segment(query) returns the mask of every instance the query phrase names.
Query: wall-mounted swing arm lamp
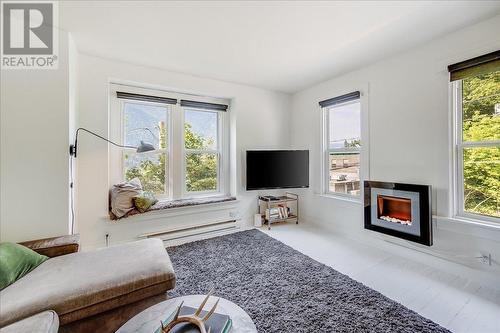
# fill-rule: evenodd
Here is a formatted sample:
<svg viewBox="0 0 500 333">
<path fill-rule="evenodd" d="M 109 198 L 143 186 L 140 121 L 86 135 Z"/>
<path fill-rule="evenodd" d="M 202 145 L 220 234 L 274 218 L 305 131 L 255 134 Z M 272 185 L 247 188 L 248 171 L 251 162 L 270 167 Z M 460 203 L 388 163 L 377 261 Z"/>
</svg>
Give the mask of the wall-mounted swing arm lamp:
<svg viewBox="0 0 500 333">
<path fill-rule="evenodd" d="M 78 135 L 80 131 L 84 131 L 109 143 L 117 147 L 124 148 L 129 148 L 136 149 L 136 153 L 141 153 L 155 150 L 155 148 L 152 144 L 141 141 L 138 147 L 117 144 L 98 134 L 84 128 L 78 128 L 76 131 L 74 144 L 70 145 L 69 152 L 71 157 L 70 168 L 70 182 L 71 196 L 70 200 L 71 204 L 71 221 L 70 230 L 71 234 L 74 234 L 75 218 L 74 206 L 73 191 L 73 158 L 77 158 L 77 153 Z M 139 130 L 147 130 L 155 137 L 153 133 L 150 129 L 146 128 L 142 128 Z"/>
<path fill-rule="evenodd" d="M 142 141 L 141 141 L 139 146 L 137 147 L 117 144 L 98 134 L 84 128 L 78 128 L 76 131 L 74 144 L 70 145 L 69 151 L 70 155 L 74 157 L 75 158 L 77 157 L 77 153 L 78 135 L 80 131 L 84 131 L 109 143 L 117 147 L 124 148 L 129 148 L 136 149 L 136 153 L 141 153 L 155 150 L 155 148 L 152 144 Z"/>
</svg>

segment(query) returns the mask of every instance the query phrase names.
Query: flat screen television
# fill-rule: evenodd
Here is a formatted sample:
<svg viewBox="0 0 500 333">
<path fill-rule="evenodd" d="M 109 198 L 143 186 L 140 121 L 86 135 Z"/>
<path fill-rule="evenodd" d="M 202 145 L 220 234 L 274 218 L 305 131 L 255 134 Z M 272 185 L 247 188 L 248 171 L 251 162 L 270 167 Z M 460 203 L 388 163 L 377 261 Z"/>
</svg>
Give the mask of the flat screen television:
<svg viewBox="0 0 500 333">
<path fill-rule="evenodd" d="M 291 188 L 305 188 L 309 187 L 309 150 L 247 150 L 246 155 L 246 190 L 272 189 Z"/>
</svg>

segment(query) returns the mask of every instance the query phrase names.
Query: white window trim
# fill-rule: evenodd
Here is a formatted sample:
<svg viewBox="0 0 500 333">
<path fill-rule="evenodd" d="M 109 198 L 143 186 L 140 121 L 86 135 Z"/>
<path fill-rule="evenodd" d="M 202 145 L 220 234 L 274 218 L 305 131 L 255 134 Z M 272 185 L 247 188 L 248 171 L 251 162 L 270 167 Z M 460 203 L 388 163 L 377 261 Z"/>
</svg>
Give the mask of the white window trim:
<svg viewBox="0 0 500 333">
<path fill-rule="evenodd" d="M 474 147 L 484 147 L 497 146 L 500 144 L 500 140 L 477 142 L 463 142 L 462 131 L 463 122 L 462 113 L 462 80 L 458 80 L 451 83 L 451 100 L 452 110 L 451 114 L 452 128 L 452 169 L 452 183 L 450 196 L 452 205 L 452 217 L 458 219 L 469 221 L 476 223 L 482 223 L 490 225 L 492 223 L 499 223 L 500 219 L 495 217 L 478 214 L 465 211 L 464 198 L 464 189 L 463 148 Z"/>
<path fill-rule="evenodd" d="M 225 112 L 218 112 L 218 139 L 221 143 L 217 152 L 219 154 L 218 187 L 217 191 L 201 192 L 186 192 L 185 187 L 184 132 L 184 108 L 180 106 L 180 99 L 194 100 L 202 102 L 225 104 L 230 105 L 230 101 L 225 99 L 165 91 L 154 88 L 145 88 L 127 84 L 110 82 L 109 91 L 109 136 L 112 141 L 123 144 L 123 100 L 116 98 L 116 91 L 122 91 L 132 93 L 151 95 L 170 98 L 176 98 L 179 102 L 175 105 L 167 105 L 168 110 L 167 127 L 168 134 L 167 143 L 168 191 L 167 195 L 157 197 L 162 200 L 173 200 L 194 198 L 229 195 L 230 191 L 229 162 L 229 116 L 230 108 Z M 123 168 L 122 149 L 116 149 L 108 145 L 109 166 L 108 173 L 108 179 L 109 187 L 124 180 Z M 165 106 L 167 104 L 151 102 L 139 102 L 139 103 L 159 105 Z M 171 124 L 182 124 L 176 127 Z"/>
<path fill-rule="evenodd" d="M 229 167 L 229 128 L 227 112 L 219 112 L 193 108 L 182 108 L 182 123 L 184 126 L 184 118 L 185 110 L 191 110 L 203 112 L 216 112 L 218 116 L 217 119 L 217 149 L 185 149 L 184 132 L 182 135 L 182 169 L 181 167 L 182 173 L 181 179 L 186 180 L 186 159 L 187 153 L 201 153 L 216 154 L 218 159 L 217 178 L 217 186 L 216 190 L 210 191 L 188 191 L 184 180 L 182 183 L 182 198 L 196 198 L 212 196 L 218 196 L 229 195 L 228 181 Z"/>
<path fill-rule="evenodd" d="M 359 148 L 360 158 L 360 196 L 355 196 L 343 193 L 333 192 L 329 191 L 329 155 L 330 151 L 341 151 L 341 149 L 329 149 L 328 139 L 329 129 L 329 116 L 328 107 L 324 107 L 318 106 L 321 117 L 321 122 L 320 131 L 321 135 L 320 172 L 320 194 L 322 197 L 358 203 L 362 202 L 364 195 L 364 180 L 368 180 L 370 175 L 369 164 L 369 156 L 370 152 L 369 143 L 369 125 L 368 86 L 363 89 L 355 88 L 349 91 L 360 91 L 359 104 L 360 102 L 361 147 Z M 329 99 L 333 96 L 341 96 L 347 92 L 344 92 L 325 97 Z M 339 105 L 354 103 L 350 101 Z"/>
<path fill-rule="evenodd" d="M 127 101 L 127 103 L 138 104 L 146 104 L 164 107 L 166 108 L 167 143 L 167 148 L 163 149 L 156 149 L 148 153 L 165 153 L 166 155 L 167 161 L 165 173 L 166 180 L 165 185 L 166 189 L 164 194 L 155 194 L 156 197 L 161 200 L 170 200 L 172 197 L 172 186 L 171 181 L 172 159 L 171 130 L 171 113 L 172 115 L 171 105 L 168 105 L 161 103 L 142 101 Z M 123 109 L 125 101 L 117 98 L 115 93 L 115 97 L 119 104 L 120 129 L 120 140 L 114 141 L 123 145 L 125 136 L 124 129 L 124 122 Z M 122 148 L 120 154 L 120 170 L 119 174 L 121 179 L 125 179 L 124 173 L 125 165 L 124 166 L 123 152 L 129 150 L 133 154 L 137 154 L 132 148 Z"/>
</svg>

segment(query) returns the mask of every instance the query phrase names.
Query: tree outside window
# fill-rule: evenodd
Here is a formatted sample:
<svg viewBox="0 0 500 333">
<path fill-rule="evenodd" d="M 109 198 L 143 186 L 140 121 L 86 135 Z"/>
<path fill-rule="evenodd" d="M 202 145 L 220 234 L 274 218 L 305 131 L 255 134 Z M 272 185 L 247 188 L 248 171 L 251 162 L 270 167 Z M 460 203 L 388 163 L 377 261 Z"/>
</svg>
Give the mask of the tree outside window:
<svg viewBox="0 0 500 333">
<path fill-rule="evenodd" d="M 463 208 L 465 212 L 496 217 L 500 217 L 500 71 L 494 72 L 463 79 L 462 84 L 462 122 L 461 127 L 462 141 L 459 145 L 459 154 L 462 154 L 463 168 Z"/>
</svg>

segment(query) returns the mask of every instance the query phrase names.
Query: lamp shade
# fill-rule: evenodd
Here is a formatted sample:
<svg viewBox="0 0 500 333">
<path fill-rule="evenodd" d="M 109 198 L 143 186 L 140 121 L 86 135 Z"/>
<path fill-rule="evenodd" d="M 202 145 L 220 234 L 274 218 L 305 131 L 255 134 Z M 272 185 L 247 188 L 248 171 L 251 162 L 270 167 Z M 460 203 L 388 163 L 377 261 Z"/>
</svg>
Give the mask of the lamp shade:
<svg viewBox="0 0 500 333">
<path fill-rule="evenodd" d="M 137 153 L 141 153 L 155 150 L 155 148 L 152 144 L 145 142 L 141 140 L 140 144 L 137 148 Z"/>
</svg>

